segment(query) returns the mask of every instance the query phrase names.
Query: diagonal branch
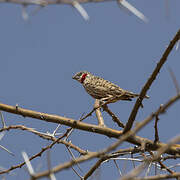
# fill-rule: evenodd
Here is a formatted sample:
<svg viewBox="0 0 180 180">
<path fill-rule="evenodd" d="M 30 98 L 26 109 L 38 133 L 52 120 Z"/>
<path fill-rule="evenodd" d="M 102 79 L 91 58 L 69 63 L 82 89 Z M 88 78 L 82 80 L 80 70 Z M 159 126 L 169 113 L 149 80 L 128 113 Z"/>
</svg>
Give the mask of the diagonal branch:
<svg viewBox="0 0 180 180">
<path fill-rule="evenodd" d="M 125 126 L 124 125 L 115 114 L 111 111 L 107 105 L 108 104 L 106 104 L 102 106 L 104 111 L 105 111 L 111 116 L 113 121 L 119 125 L 117 126 L 124 128 Z"/>
<path fill-rule="evenodd" d="M 130 154 L 137 153 L 141 152 L 141 149 L 139 148 L 134 147 L 136 148 L 121 149 L 119 151 L 111 153 L 111 154 L 104 155 L 103 157 L 99 158 L 99 159 L 89 170 L 84 176 L 84 178 L 83 176 L 84 180 L 88 179 L 94 172 L 97 168 L 98 169 L 101 164 L 105 161 L 112 158 L 118 157 L 122 155 L 125 155 L 127 153 L 132 153 Z"/>
<path fill-rule="evenodd" d="M 156 67 L 146 83 L 145 84 L 140 93 L 139 97 L 137 99 L 133 109 L 130 115 L 127 123 L 124 129 L 124 132 L 122 133 L 125 133 L 131 129 L 135 120 L 137 113 L 142 103 L 142 101 L 153 82 L 156 78 L 160 70 L 166 61 L 168 56 L 172 50 L 174 46 L 180 38 L 180 28 L 169 45 L 165 51 L 159 62 L 158 62 Z"/>
</svg>

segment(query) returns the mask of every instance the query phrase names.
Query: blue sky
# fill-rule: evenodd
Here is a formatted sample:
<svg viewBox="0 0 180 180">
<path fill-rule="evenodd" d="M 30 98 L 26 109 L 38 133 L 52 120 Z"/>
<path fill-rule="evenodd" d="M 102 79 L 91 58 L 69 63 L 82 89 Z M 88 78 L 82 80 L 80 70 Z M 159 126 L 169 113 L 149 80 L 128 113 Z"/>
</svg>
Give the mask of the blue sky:
<svg viewBox="0 0 180 180">
<path fill-rule="evenodd" d="M 86 23 L 74 8 L 66 5 L 56 5 L 48 6 L 42 9 L 34 15 L 27 21 L 22 20 L 22 7 L 14 4 L 1 4 L 0 13 L 1 30 L 0 37 L 0 47 L 1 51 L 0 56 L 1 61 L 0 71 L 1 89 L 0 98 L 2 103 L 13 105 L 18 103 L 20 107 L 31 109 L 38 111 L 79 119 L 82 114 L 88 112 L 92 109 L 94 101 L 84 90 L 82 86 L 71 78 L 73 74 L 81 70 L 86 70 L 113 82 L 117 84 L 122 88 L 138 93 L 152 72 L 169 42 L 180 27 L 180 23 L 179 19 L 180 13 L 179 9 L 180 5 L 180 0 L 169 1 L 169 14 L 166 13 L 165 0 L 160 0 L 155 2 L 139 0 L 140 1 L 129 1 L 149 19 L 149 23 L 144 23 L 133 15 L 130 15 L 118 7 L 116 2 L 96 3 L 84 4 L 83 6 L 87 11 L 91 19 Z M 168 71 L 168 67 L 172 68 L 180 84 L 180 63 L 179 59 L 180 55 L 180 51 L 174 49 L 171 53 L 167 61 L 148 93 L 150 99 L 144 101 L 144 109 L 140 109 L 137 117 L 137 121 L 141 121 L 171 97 L 176 94 L 176 91 Z M 6 169 L 23 161 L 21 151 L 26 151 L 30 157 L 50 143 L 35 136 L 30 133 L 17 130 L 12 130 L 5 135 L 0 143 L 14 153 L 16 157 L 12 157 L 1 149 L 0 154 L 1 158 L 0 165 Z M 168 110 L 166 114 L 160 117 L 159 128 L 160 140 L 164 142 L 179 133 L 179 123 L 180 111 L 178 111 L 180 103 L 178 102 Z M 113 139 L 77 130 L 71 137 L 73 143 L 83 148 L 91 151 L 95 151 L 105 147 L 113 142 Z M 36 129 L 42 132 L 51 132 L 55 129 L 56 125 L 28 118 L 24 118 L 19 116 L 3 113 L 6 121 L 6 125 L 18 124 L 22 124 Z M 117 114 L 124 123 L 128 120 L 129 114 L 135 102 L 119 102 L 110 105 L 111 110 Z M 52 151 L 51 156 L 53 166 L 63 162 L 68 161 L 70 157 L 66 149 L 63 145 L 56 145 Z M 111 161 L 101 167 L 101 175 L 102 179 L 108 179 L 109 177 L 118 178 L 118 172 Z M 153 140 L 154 136 L 153 123 L 151 123 L 138 134 Z M 29 174 L 23 169 L 13 170 L 16 176 L 7 176 L 7 179 L 14 179 L 14 177 L 21 179 L 27 179 Z M 42 164 L 41 170 L 46 169 L 46 152 L 42 158 L 38 158 L 32 162 L 35 169 Z M 57 174 L 57 179 L 61 177 L 79 179 L 71 169 Z M 103 115 L 106 125 L 113 128 L 119 128 L 112 121 L 110 117 L 103 113 Z M 83 175 L 95 161 L 81 164 L 84 171 Z M 95 115 L 84 121 L 90 123 L 97 123 Z M 32 12 L 34 8 L 30 7 L 27 12 Z M 63 128 L 58 131 L 65 132 Z"/>
</svg>

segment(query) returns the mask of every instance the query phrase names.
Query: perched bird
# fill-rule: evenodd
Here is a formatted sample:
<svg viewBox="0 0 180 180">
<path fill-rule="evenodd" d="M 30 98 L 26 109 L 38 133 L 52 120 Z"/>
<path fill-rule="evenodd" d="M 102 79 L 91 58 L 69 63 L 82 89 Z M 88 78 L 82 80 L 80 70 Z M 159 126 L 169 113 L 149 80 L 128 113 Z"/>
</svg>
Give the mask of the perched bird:
<svg viewBox="0 0 180 180">
<path fill-rule="evenodd" d="M 104 102 L 113 103 L 117 101 L 122 100 L 131 101 L 133 97 L 134 98 L 139 96 L 140 95 L 129 91 L 121 89 L 120 87 L 114 84 L 113 83 L 102 78 L 94 75 L 89 72 L 85 71 L 81 71 L 77 73 L 76 73 L 72 78 L 76 80 L 81 83 L 89 95 L 90 95 L 94 98 Z M 150 98 L 147 96 L 145 96 L 145 98 Z"/>
</svg>

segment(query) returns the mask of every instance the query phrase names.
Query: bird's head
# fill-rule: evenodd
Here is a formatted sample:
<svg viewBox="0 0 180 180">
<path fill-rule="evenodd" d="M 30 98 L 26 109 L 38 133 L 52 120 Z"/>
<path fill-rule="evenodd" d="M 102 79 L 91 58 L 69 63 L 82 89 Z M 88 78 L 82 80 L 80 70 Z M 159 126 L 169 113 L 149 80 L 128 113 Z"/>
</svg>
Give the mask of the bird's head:
<svg viewBox="0 0 180 180">
<path fill-rule="evenodd" d="M 90 73 L 86 71 L 81 71 L 77 73 L 71 78 L 77 80 L 78 82 L 83 83 L 86 78 L 90 75 Z"/>
</svg>

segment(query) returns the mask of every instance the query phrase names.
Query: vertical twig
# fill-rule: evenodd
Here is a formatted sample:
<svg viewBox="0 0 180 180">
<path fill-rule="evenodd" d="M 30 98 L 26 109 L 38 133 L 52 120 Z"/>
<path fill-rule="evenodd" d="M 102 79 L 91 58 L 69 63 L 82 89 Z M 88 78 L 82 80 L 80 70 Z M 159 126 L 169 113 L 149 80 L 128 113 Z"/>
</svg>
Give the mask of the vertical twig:
<svg viewBox="0 0 180 180">
<path fill-rule="evenodd" d="M 98 122 L 99 126 L 105 126 L 101 111 L 100 110 L 100 102 L 97 98 L 95 101 L 94 107 L 97 119 L 98 119 Z"/>
<path fill-rule="evenodd" d="M 157 123 L 158 125 L 159 118 L 157 114 L 155 117 L 155 123 L 154 127 L 155 131 L 155 136 L 154 143 L 160 142 L 159 141 L 158 128 Z"/>
<path fill-rule="evenodd" d="M 0 110 L 0 115 L 3 127 L 4 128 L 6 128 L 6 126 L 5 122 L 4 117 L 1 111 Z"/>
</svg>

